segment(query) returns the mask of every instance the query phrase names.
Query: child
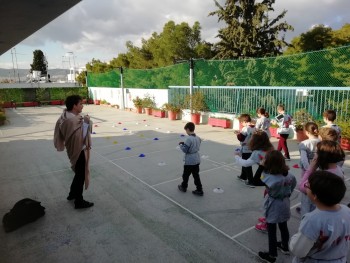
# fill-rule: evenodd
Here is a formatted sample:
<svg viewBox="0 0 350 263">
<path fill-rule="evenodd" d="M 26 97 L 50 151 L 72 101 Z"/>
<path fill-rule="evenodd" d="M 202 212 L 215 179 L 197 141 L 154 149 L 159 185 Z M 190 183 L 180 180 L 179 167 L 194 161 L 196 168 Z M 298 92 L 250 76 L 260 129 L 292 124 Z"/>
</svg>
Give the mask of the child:
<svg viewBox="0 0 350 263">
<path fill-rule="evenodd" d="M 239 131 L 235 132 L 236 136 L 237 134 L 237 138 L 240 142 L 241 148 L 240 150 L 241 154 L 241 159 L 246 160 L 250 158 L 252 152 L 249 148 L 249 143 L 253 133 L 255 132 L 255 127 L 251 122 L 251 118 L 249 114 L 242 114 L 239 118 L 239 120 L 243 127 L 240 133 Z M 253 173 L 252 168 L 251 166 L 243 167 L 242 165 L 241 175 L 237 177 L 240 180 L 245 181 L 249 178 L 253 178 Z"/>
<path fill-rule="evenodd" d="M 305 183 L 307 183 L 309 176 L 316 171 L 317 168 L 330 172 L 344 179 L 344 175 L 342 169 L 336 164 L 345 159 L 345 155 L 343 151 L 338 143 L 333 141 L 326 140 L 324 141 L 320 141 L 317 145 L 316 157 L 312 160 L 308 168 L 305 172 L 299 185 L 299 189 L 302 193 L 301 214 L 302 216 L 309 212 L 313 211 L 315 208 L 315 206 L 307 196 L 307 192 L 305 187 Z"/>
<path fill-rule="evenodd" d="M 305 172 L 308 168 L 310 164 L 310 161 L 314 158 L 316 151 L 318 142 L 320 142 L 320 140 L 318 137 L 318 127 L 316 123 L 312 122 L 307 122 L 304 127 L 304 129 L 305 133 L 308 138 L 308 139 L 301 142 L 300 141 L 299 147 L 300 157 L 300 161 L 302 172 L 302 177 Z"/>
<path fill-rule="evenodd" d="M 263 186 L 264 184 L 262 183 L 260 178 L 264 167 L 261 163 L 266 155 L 266 152 L 270 151 L 274 149 L 272 145 L 266 132 L 260 130 L 256 130 L 253 134 L 249 143 L 249 148 L 252 152 L 250 158 L 246 160 L 241 158 L 239 152 L 235 152 L 235 158 L 237 163 L 243 167 L 250 167 L 255 164 L 258 164 L 259 166 L 254 176 L 248 177 L 247 179 L 246 185 L 252 188 L 255 186 Z"/>
<path fill-rule="evenodd" d="M 200 149 L 201 139 L 194 133 L 195 127 L 195 123 L 189 122 L 184 126 L 185 132 L 189 135 L 184 142 L 179 142 L 180 149 L 185 153 L 184 162 L 183 181 L 179 186 L 178 184 L 178 188 L 182 193 L 187 191 L 189 176 L 192 174 L 194 178 L 194 183 L 196 186 L 196 190 L 192 191 L 193 195 L 203 196 L 203 191 L 199 173 L 200 157 L 199 151 Z"/>
<path fill-rule="evenodd" d="M 277 149 L 279 151 L 284 150 L 284 156 L 286 160 L 290 160 L 289 149 L 288 151 L 287 140 L 290 132 L 290 128 L 289 127 L 292 121 L 292 119 L 290 115 L 285 112 L 285 108 L 284 105 L 278 105 L 277 108 L 277 112 L 280 114 L 277 119 L 279 127 L 277 131 L 280 136 Z"/>
<path fill-rule="evenodd" d="M 305 133 L 308 138 L 308 139 L 301 142 L 300 141 L 299 147 L 300 157 L 301 173 L 301 177 L 302 179 L 306 171 L 309 167 L 311 161 L 314 159 L 317 147 L 317 143 L 321 140 L 318 137 L 318 127 L 316 123 L 312 122 L 307 122 L 304 127 L 304 129 Z M 296 208 L 297 212 L 304 214 L 306 212 L 301 212 L 303 206 L 304 207 L 308 207 L 309 203 L 309 201 L 305 193 L 302 192 L 301 201 L 301 206 Z"/>
<path fill-rule="evenodd" d="M 302 220 L 297 234 L 292 237 L 289 246 L 290 251 L 295 255 L 292 263 L 311 262 L 340 262 L 346 263 L 350 242 L 350 208 L 339 204 L 345 194 L 346 188 L 344 181 L 338 176 L 326 171 L 317 171 L 310 175 L 309 180 L 305 185 L 308 197 L 314 202 L 317 208 L 312 212 L 305 215 Z"/>
<path fill-rule="evenodd" d="M 339 140 L 338 134 L 336 130 L 332 128 L 328 127 L 321 127 L 321 129 L 319 131 L 319 135 L 318 135 L 320 140 L 329 140 L 333 141 L 338 142 Z"/>
<path fill-rule="evenodd" d="M 258 108 L 257 111 L 256 111 L 259 118 L 256 123 L 255 126 L 256 129 L 258 130 L 262 130 L 266 132 L 269 138 L 271 137 L 269 129 L 270 125 L 271 125 L 269 117 L 269 113 L 263 108 Z"/>
<path fill-rule="evenodd" d="M 338 125 L 334 124 L 334 122 L 336 118 L 336 112 L 333 110 L 325 110 L 323 114 L 323 121 L 327 124 L 323 127 L 329 127 L 333 129 L 337 132 L 338 136 L 338 140 L 340 141 L 341 137 L 341 129 Z"/>
<path fill-rule="evenodd" d="M 267 193 L 267 198 L 264 205 L 268 234 L 269 252 L 258 252 L 259 257 L 267 262 L 275 262 L 277 255 L 277 248 L 284 254 L 289 254 L 288 244 L 289 240 L 289 234 L 287 222 L 290 218 L 290 197 L 296 185 L 296 180 L 294 176 L 288 172 L 289 168 L 285 165 L 285 160 L 281 152 L 276 150 L 272 150 L 266 154 L 264 164 L 264 170 L 262 180 L 266 185 Z M 281 233 L 281 242 L 277 242 L 277 223 Z"/>
</svg>

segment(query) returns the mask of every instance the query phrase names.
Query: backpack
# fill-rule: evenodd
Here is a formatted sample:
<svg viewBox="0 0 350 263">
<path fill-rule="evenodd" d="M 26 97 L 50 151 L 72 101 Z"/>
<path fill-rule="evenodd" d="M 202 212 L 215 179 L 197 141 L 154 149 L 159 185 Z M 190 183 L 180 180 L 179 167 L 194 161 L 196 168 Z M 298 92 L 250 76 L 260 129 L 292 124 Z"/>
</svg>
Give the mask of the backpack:
<svg viewBox="0 0 350 263">
<path fill-rule="evenodd" d="M 6 232 L 10 232 L 15 230 L 26 224 L 33 222 L 45 214 L 45 207 L 41 206 L 41 202 L 36 201 L 28 198 L 26 198 L 17 202 L 14 206 L 9 212 L 4 215 L 3 220 L 3 225 Z"/>
</svg>

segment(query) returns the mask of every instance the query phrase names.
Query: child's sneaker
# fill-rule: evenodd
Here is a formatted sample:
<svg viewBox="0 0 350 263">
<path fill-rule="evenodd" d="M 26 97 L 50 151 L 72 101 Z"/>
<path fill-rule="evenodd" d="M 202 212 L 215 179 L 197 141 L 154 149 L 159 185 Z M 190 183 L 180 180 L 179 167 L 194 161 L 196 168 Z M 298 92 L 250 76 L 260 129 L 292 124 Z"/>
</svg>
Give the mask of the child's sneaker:
<svg viewBox="0 0 350 263">
<path fill-rule="evenodd" d="M 284 255 L 288 255 L 290 254 L 288 246 L 287 248 L 283 247 L 281 242 L 277 242 L 277 247 Z"/>
<path fill-rule="evenodd" d="M 254 188 L 255 188 L 255 185 L 247 181 L 245 183 L 247 187 Z"/>
<path fill-rule="evenodd" d="M 265 223 L 259 223 L 255 225 L 255 229 L 260 232 L 265 233 L 267 233 L 267 224 Z"/>
<path fill-rule="evenodd" d="M 261 250 L 258 254 L 260 258 L 266 262 L 269 262 L 274 263 L 276 261 L 276 257 L 271 256 L 268 252 L 261 252 Z"/>
<path fill-rule="evenodd" d="M 241 177 L 242 176 L 237 176 L 237 179 L 243 182 L 247 181 Z"/>
<path fill-rule="evenodd" d="M 195 195 L 202 196 L 204 195 L 202 194 L 204 194 L 202 190 L 195 190 L 191 192 Z"/>
<path fill-rule="evenodd" d="M 266 224 L 266 218 L 265 217 L 261 217 L 257 219 L 259 220 L 258 221 L 262 223 Z"/>
<path fill-rule="evenodd" d="M 185 188 L 180 184 L 179 186 L 178 184 L 178 188 L 181 192 L 185 192 L 188 190 Z"/>
<path fill-rule="evenodd" d="M 284 156 L 284 158 L 286 161 L 290 161 L 292 159 L 288 156 Z"/>
</svg>

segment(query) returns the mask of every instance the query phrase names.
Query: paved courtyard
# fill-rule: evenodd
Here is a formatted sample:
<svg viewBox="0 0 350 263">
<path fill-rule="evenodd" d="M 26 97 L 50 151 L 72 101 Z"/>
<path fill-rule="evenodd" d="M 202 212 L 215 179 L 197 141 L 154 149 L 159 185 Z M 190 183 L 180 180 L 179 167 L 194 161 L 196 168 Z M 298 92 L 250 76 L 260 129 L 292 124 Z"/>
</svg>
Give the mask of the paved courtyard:
<svg viewBox="0 0 350 263">
<path fill-rule="evenodd" d="M 234 149 L 239 145 L 232 130 L 200 125 L 196 126 L 196 133 L 204 139 L 201 149 L 202 160 L 200 173 L 205 192 L 203 197 L 194 196 L 190 191 L 183 193 L 176 188 L 181 181 L 183 153 L 177 148 L 178 142 L 182 140 L 184 121 L 172 121 L 101 106 L 87 105 L 83 111 L 91 116 L 94 123 L 93 144 L 91 162 L 91 186 L 84 194 L 84 198 L 96 204 L 91 209 L 75 210 L 74 203 L 66 200 L 73 176 L 66 153 L 56 151 L 53 145 L 53 128 L 64 107 L 53 106 L 11 109 L 7 111 L 9 122 L 0 127 L 0 213 L 1 217 L 10 210 L 17 201 L 27 197 L 40 201 L 46 209 L 46 216 L 9 234 L 0 229 L 0 263 L 77 262 L 234 262 L 260 262 L 257 256 L 258 251 L 267 249 L 267 235 L 256 231 L 254 227 L 262 213 L 263 187 L 248 188 L 236 178 L 240 171 L 233 158 Z M 295 234 L 301 217 L 294 211 L 300 200 L 300 192 L 294 191 L 291 200 L 292 217 L 289 223 L 290 235 Z M 289 144 L 292 159 L 289 163 L 292 171 L 299 181 L 300 169 L 292 167 L 300 161 L 296 141 L 290 139 Z M 344 166 L 348 188 L 350 177 L 350 162 L 348 156 Z M 292 257 L 280 254 L 277 262 L 291 262 Z M 188 191 L 195 188 L 191 177 Z M 349 190 L 343 203 L 350 202 Z M 217 193 L 216 188 L 222 189 L 223 193 Z M 272 139 L 275 146 L 278 140 Z"/>
</svg>

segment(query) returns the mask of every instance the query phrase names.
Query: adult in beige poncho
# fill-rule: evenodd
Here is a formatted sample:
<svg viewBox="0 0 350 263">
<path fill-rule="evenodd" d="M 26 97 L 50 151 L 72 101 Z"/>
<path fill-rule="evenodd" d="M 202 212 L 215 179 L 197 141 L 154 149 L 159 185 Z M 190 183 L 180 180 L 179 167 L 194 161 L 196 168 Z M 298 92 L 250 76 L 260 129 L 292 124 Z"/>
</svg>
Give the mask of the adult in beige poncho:
<svg viewBox="0 0 350 263">
<path fill-rule="evenodd" d="M 66 108 L 56 123 L 54 134 L 54 142 L 55 148 L 59 151 L 63 151 L 66 147 L 68 157 L 70 161 L 72 170 L 76 172 L 70 188 L 70 192 L 67 198 L 69 200 L 75 200 L 75 207 L 76 209 L 92 207 L 94 204 L 83 199 L 83 189 L 85 183 L 85 189 L 87 189 L 89 185 L 89 162 L 91 143 L 91 130 L 92 124 L 88 115 L 82 117 L 80 114 L 83 108 L 81 97 L 77 95 L 67 96 L 65 103 Z"/>
</svg>

